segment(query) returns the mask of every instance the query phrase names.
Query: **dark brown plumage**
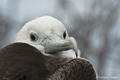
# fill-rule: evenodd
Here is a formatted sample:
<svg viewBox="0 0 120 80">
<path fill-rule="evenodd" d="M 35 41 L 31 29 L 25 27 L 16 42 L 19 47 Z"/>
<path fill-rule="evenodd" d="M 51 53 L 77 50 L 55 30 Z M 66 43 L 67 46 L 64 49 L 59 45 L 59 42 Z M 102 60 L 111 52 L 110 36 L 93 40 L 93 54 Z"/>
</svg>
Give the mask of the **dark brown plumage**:
<svg viewBox="0 0 120 80">
<path fill-rule="evenodd" d="M 10 45 L 9 45 L 1 50 L 0 51 L 0 80 L 96 80 L 96 77 L 95 72 L 92 66 L 88 61 L 80 59 L 66 59 L 56 58 L 48 56 L 45 56 L 40 53 L 37 49 L 27 44 L 23 43 L 14 43 Z"/>
</svg>

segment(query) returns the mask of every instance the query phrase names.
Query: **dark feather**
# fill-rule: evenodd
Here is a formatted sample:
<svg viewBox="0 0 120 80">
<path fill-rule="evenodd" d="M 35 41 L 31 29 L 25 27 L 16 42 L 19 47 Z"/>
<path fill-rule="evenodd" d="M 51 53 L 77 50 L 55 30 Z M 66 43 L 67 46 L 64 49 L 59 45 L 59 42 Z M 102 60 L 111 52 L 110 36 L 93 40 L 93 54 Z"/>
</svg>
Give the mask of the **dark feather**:
<svg viewBox="0 0 120 80">
<path fill-rule="evenodd" d="M 6 47 L 1 50 L 0 51 L 0 80 L 96 80 L 96 77 L 95 72 L 91 64 L 87 61 L 80 59 L 72 59 L 74 60 L 68 59 L 55 58 L 53 57 L 41 55 L 43 54 L 35 48 L 27 44 L 23 43 L 15 43 Z"/>
<path fill-rule="evenodd" d="M 49 72 L 45 67 L 44 63 L 46 62 L 43 55 L 36 49 L 33 47 L 27 44 L 21 43 L 14 43 L 16 44 L 12 44 L 6 47 L 1 50 L 0 51 L 0 80 L 18 80 L 22 78 L 27 78 L 24 80 L 41 80 L 45 79 L 47 73 L 48 74 Z"/>
<path fill-rule="evenodd" d="M 96 80 L 96 75 L 94 70 L 92 64 L 91 65 L 88 61 L 79 59 L 72 59 L 74 60 L 70 60 L 70 61 L 65 63 L 65 64 L 62 65 L 57 67 L 58 68 L 54 70 L 56 71 L 54 71 L 48 76 L 46 80 Z"/>
</svg>

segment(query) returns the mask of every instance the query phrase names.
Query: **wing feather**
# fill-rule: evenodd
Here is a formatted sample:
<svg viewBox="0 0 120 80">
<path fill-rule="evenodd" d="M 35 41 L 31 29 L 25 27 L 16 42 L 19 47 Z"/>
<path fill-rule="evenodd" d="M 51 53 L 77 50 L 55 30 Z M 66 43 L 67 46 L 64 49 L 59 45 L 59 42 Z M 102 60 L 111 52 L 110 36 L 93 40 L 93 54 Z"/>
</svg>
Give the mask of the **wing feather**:
<svg viewBox="0 0 120 80">
<path fill-rule="evenodd" d="M 54 71 L 53 70 L 53 74 L 52 72 L 51 75 L 45 80 L 96 80 L 96 75 L 94 70 L 92 64 L 91 65 L 88 61 L 80 59 L 75 59 L 71 60 L 65 64 L 64 64 L 60 66 Z"/>
<path fill-rule="evenodd" d="M 15 64 L 8 67 L 5 69 L 3 67 L 1 71 L 0 69 L 0 80 L 18 80 L 24 77 L 30 69 L 29 65 L 28 65 L 23 62 L 17 62 L 19 63 L 15 63 Z M 4 65 L 2 66 L 6 66 L 8 65 Z"/>
</svg>

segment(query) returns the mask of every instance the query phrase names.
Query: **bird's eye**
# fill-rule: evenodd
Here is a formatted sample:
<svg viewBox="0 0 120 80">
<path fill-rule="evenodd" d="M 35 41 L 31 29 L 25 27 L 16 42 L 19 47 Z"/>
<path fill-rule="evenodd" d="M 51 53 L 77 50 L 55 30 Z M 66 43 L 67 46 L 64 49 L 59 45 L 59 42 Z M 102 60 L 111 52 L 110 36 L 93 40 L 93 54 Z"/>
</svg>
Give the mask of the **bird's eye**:
<svg viewBox="0 0 120 80">
<path fill-rule="evenodd" d="M 66 37 L 66 31 L 64 31 L 63 36 L 64 40 Z"/>
<path fill-rule="evenodd" d="M 38 36 L 34 33 L 31 33 L 30 35 L 31 41 L 37 42 L 36 41 L 38 40 Z"/>
</svg>

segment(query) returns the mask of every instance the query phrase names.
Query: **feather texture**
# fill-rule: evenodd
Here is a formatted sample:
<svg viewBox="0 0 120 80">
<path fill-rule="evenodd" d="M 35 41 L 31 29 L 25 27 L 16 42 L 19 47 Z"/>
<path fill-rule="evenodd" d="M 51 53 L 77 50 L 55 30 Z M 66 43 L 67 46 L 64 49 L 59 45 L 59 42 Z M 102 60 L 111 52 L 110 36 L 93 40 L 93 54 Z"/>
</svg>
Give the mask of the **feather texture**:
<svg viewBox="0 0 120 80">
<path fill-rule="evenodd" d="M 92 65 L 88 61 L 80 59 L 64 59 L 47 56 L 44 56 L 40 51 L 33 47 L 27 44 L 23 43 L 14 43 L 10 45 L 9 45 L 1 50 L 0 51 L 0 80 L 96 80 L 96 75 Z"/>
</svg>

